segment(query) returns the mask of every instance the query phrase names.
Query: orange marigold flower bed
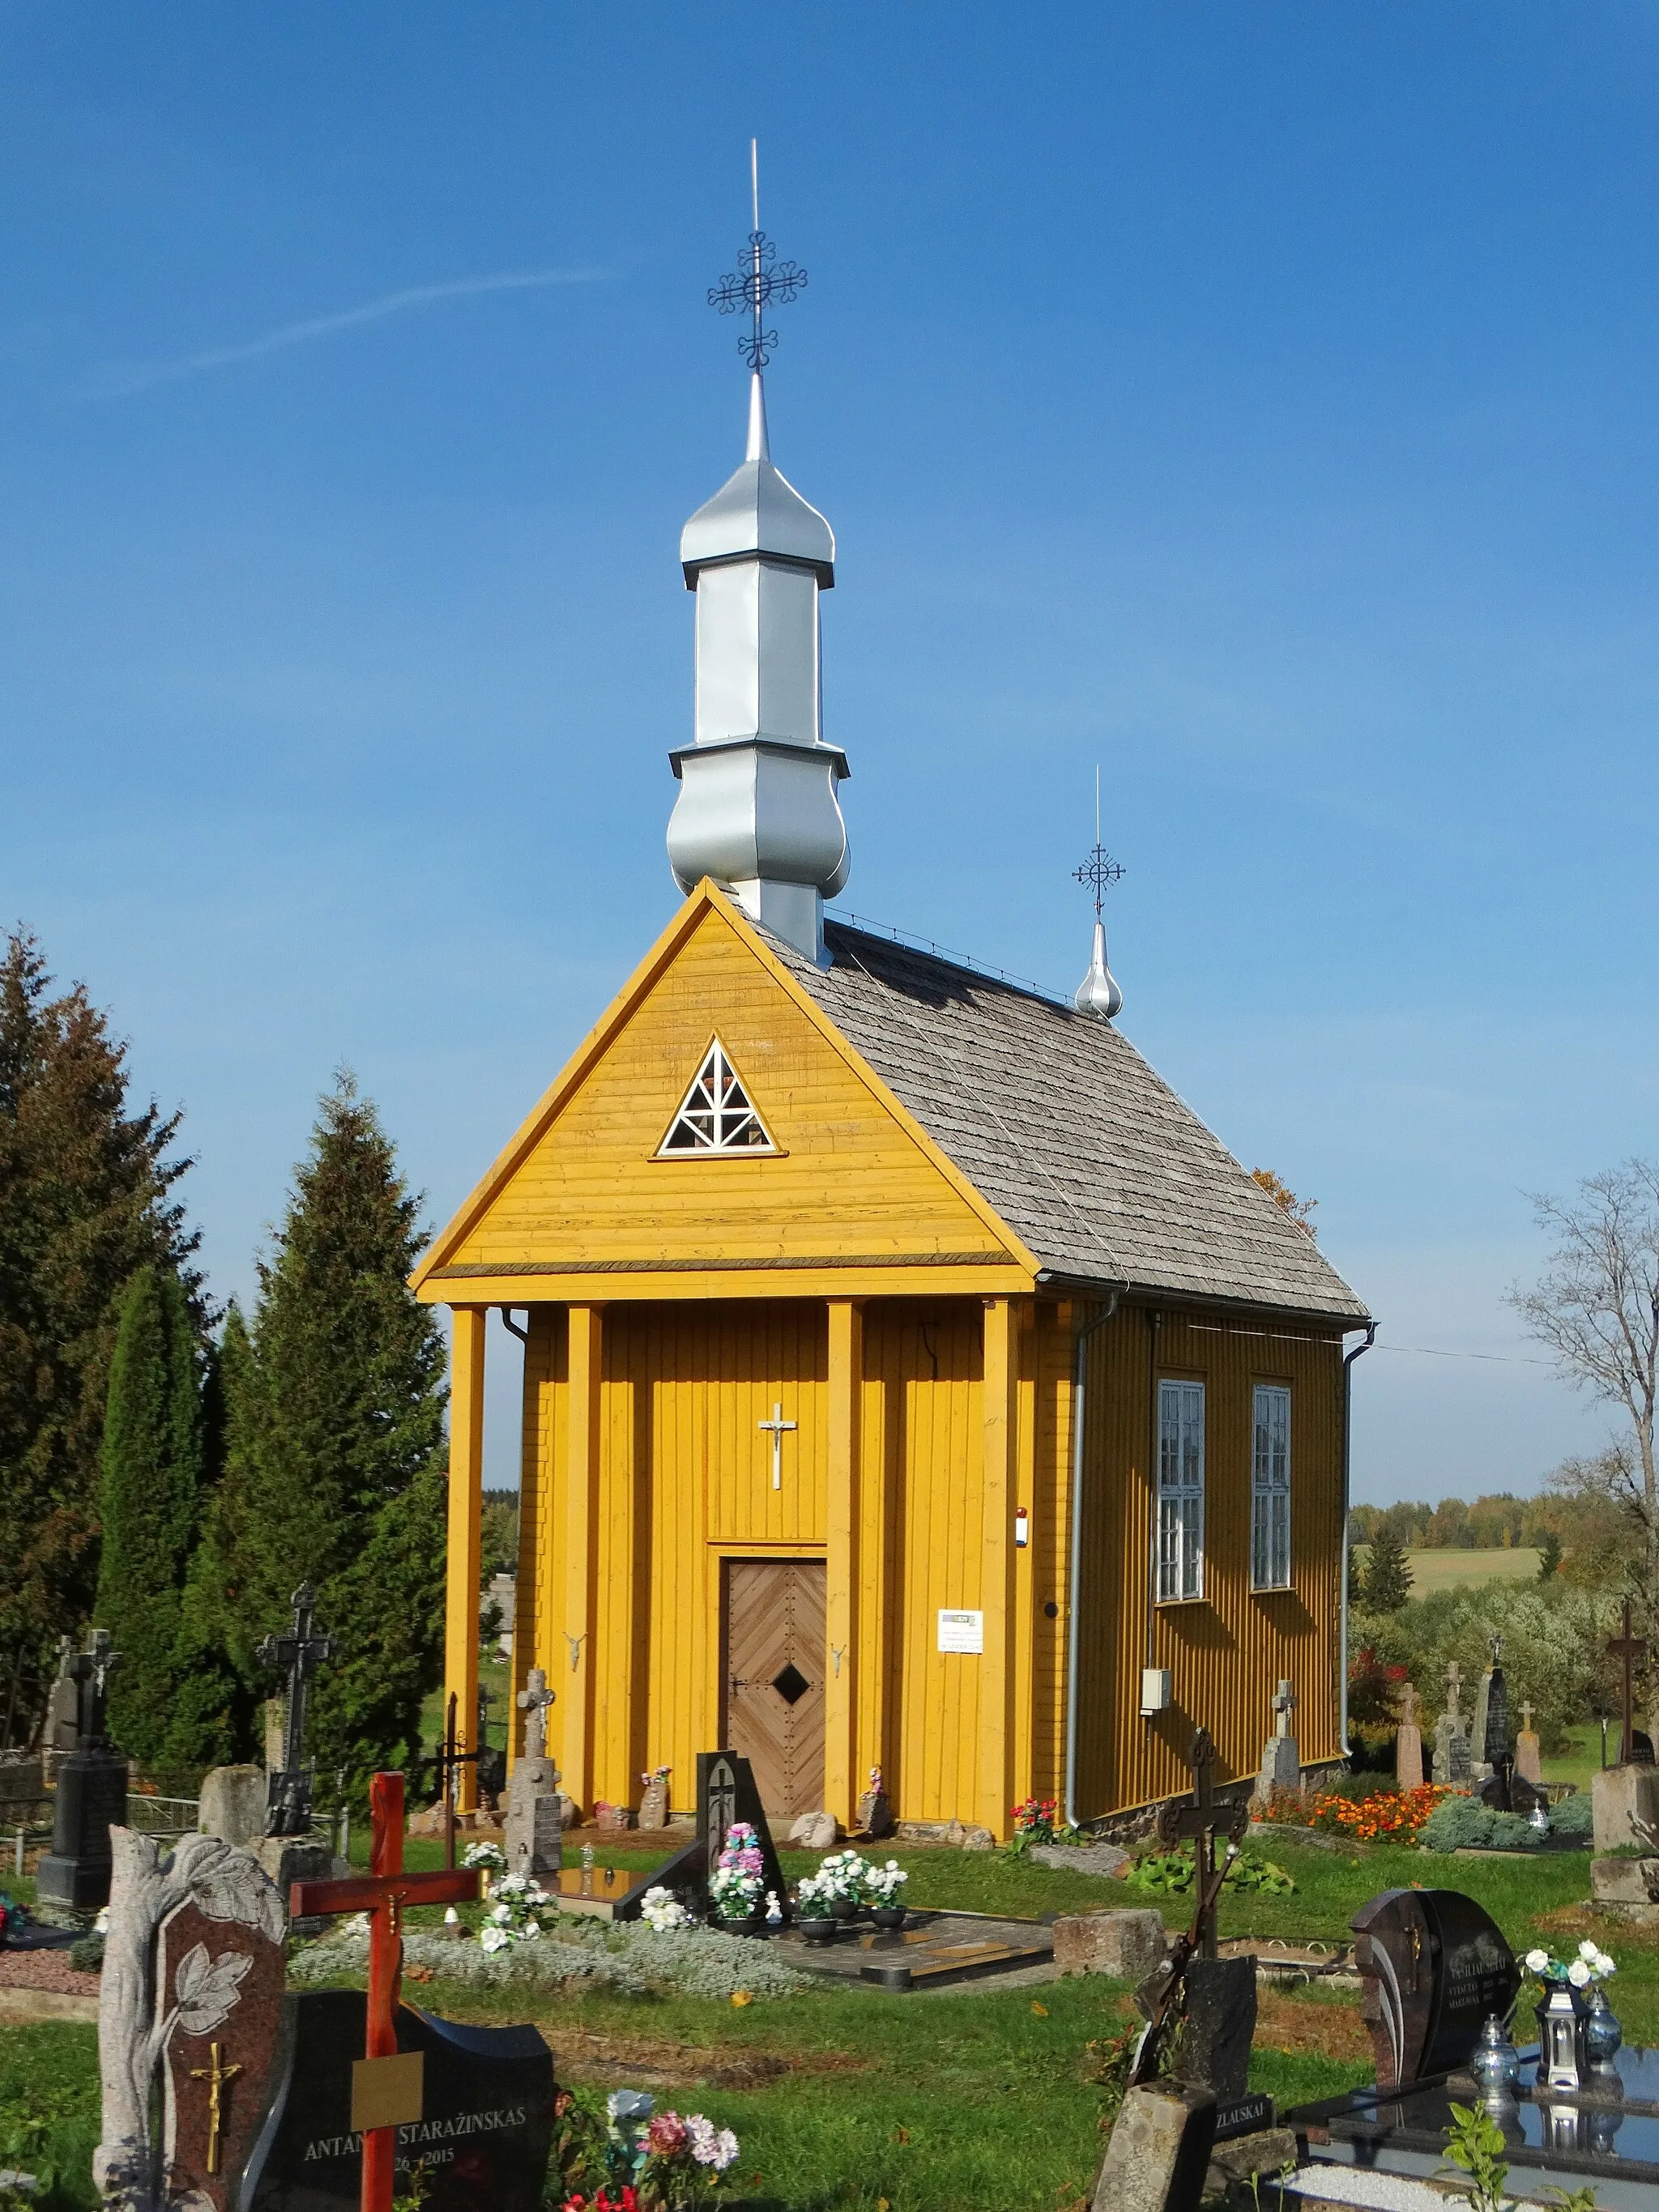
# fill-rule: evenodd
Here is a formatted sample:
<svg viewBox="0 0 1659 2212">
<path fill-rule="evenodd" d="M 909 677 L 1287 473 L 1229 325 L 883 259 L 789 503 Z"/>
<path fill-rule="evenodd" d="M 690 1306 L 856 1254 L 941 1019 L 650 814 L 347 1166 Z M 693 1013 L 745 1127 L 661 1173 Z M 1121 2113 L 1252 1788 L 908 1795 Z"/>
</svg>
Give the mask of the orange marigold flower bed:
<svg viewBox="0 0 1659 2212">
<path fill-rule="evenodd" d="M 1441 1785 L 1428 1784 L 1408 1791 L 1381 1791 L 1357 1800 L 1332 1795 L 1319 1800 L 1310 1817 L 1310 1825 L 1324 1832 L 1346 1835 L 1359 1842 L 1416 1843 L 1424 1825 L 1441 1802 L 1454 1792 Z"/>
</svg>

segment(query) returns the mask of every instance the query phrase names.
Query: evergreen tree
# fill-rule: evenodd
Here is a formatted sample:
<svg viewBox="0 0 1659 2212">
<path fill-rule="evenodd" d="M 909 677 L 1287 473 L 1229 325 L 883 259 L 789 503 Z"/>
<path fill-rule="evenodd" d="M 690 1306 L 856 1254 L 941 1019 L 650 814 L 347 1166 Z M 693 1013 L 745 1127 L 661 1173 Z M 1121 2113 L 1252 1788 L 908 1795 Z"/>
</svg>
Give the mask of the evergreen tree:
<svg viewBox="0 0 1659 2212">
<path fill-rule="evenodd" d="M 1537 1577 L 1540 1583 L 1548 1583 L 1557 1575 L 1561 1567 L 1564 1557 L 1564 1548 L 1559 1537 L 1553 1531 L 1547 1531 L 1540 1548 Z"/>
<path fill-rule="evenodd" d="M 133 1277 L 123 1302 L 109 1377 L 102 1453 L 100 1567 L 94 1611 L 125 1656 L 111 1685 L 108 1718 L 114 1740 L 148 1768 L 159 1763 L 175 1695 L 181 1593 L 201 1518 L 204 1472 L 201 1352 L 184 1290 L 174 1271 L 146 1267 Z"/>
<path fill-rule="evenodd" d="M 1399 1611 L 1409 1596 L 1413 1579 L 1402 1541 L 1386 1520 L 1379 1528 L 1370 1549 L 1364 1589 L 1364 1607 L 1373 1614 L 1388 1614 Z"/>
<path fill-rule="evenodd" d="M 321 1777 L 345 1767 L 359 1796 L 374 1767 L 402 1765 L 417 1746 L 421 1699 L 439 1674 L 441 1630 L 446 1484 L 444 1352 L 436 1321 L 411 1295 L 405 1280 L 420 1251 L 419 1200 L 409 1192 L 374 1109 L 343 1073 L 326 1097 L 270 1255 L 262 1263 L 250 1345 L 241 1349 L 226 1328 L 227 1475 L 212 1516 L 211 1559 L 204 1565 L 204 1609 L 216 1612 L 229 1657 L 258 1698 L 274 1689 L 252 1657 L 260 1638 L 287 1625 L 292 1592 L 303 1579 L 314 1585 L 319 1621 L 337 1640 L 337 1657 L 315 1678 L 307 1752 Z"/>
<path fill-rule="evenodd" d="M 228 1479 L 234 1460 L 230 1404 L 244 1389 L 252 1353 L 241 1311 L 233 1299 L 219 1344 L 210 1348 L 202 1398 L 204 1449 L 212 1484 L 207 1494 L 200 1539 L 191 1557 L 181 1598 L 173 1709 L 161 1762 L 167 1768 L 198 1770 L 260 1755 L 257 1720 L 258 1698 L 230 1656 L 238 1593 L 222 1579 L 222 1563 L 235 1557 L 239 1542 L 231 1523 L 238 1492 L 234 1482 Z"/>
<path fill-rule="evenodd" d="M 20 1676 L 46 1677 L 56 1638 L 87 1624 L 98 1578 L 98 1509 L 106 1388 L 122 1297 L 135 1273 L 145 1267 L 177 1270 L 193 1318 L 201 1323 L 199 1279 L 187 1265 L 197 1243 L 172 1193 L 190 1163 L 171 1155 L 179 1117 L 129 1109 L 127 1054 L 79 984 L 55 996 L 36 939 L 20 930 L 8 939 L 0 963 L 0 1664 L 8 1689 Z"/>
</svg>

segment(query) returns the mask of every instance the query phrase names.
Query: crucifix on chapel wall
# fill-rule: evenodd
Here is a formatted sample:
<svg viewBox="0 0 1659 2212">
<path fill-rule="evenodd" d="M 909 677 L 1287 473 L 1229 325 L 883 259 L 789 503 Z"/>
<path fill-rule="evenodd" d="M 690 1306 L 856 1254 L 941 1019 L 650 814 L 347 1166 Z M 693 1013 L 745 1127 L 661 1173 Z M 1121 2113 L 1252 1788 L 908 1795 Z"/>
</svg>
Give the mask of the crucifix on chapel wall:
<svg viewBox="0 0 1659 2212">
<path fill-rule="evenodd" d="M 775 1402 L 771 1419 L 760 1421 L 757 1425 L 762 1432 L 770 1432 L 772 1442 L 772 1486 L 775 1492 L 781 1488 L 781 1440 L 784 1433 L 796 1431 L 798 1425 L 795 1421 L 783 1419 L 781 1402 Z"/>
</svg>

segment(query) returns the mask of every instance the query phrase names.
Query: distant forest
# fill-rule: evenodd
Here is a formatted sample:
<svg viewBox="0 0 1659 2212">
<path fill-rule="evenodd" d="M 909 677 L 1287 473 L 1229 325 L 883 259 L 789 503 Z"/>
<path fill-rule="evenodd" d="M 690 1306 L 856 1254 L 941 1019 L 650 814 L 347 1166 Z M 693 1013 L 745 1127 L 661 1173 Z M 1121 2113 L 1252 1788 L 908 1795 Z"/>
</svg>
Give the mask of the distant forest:
<svg viewBox="0 0 1659 2212">
<path fill-rule="evenodd" d="M 1352 1544 L 1370 1545 L 1385 1525 L 1401 1544 L 1413 1549 L 1488 1549 L 1521 1546 L 1542 1547 L 1550 1535 L 1565 1543 L 1571 1505 L 1565 1497 L 1552 1493 L 1525 1498 L 1503 1492 L 1483 1495 L 1471 1503 L 1451 1496 L 1437 1503 L 1402 1501 L 1386 1507 L 1362 1504 L 1350 1510 L 1349 1534 Z"/>
</svg>

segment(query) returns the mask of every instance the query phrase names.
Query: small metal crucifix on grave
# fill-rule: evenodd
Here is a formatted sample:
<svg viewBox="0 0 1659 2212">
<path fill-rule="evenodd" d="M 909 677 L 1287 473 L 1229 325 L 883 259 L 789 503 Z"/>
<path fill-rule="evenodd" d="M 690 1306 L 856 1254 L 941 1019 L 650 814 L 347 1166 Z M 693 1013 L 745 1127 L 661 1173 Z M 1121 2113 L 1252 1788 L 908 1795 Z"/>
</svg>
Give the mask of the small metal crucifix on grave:
<svg viewBox="0 0 1659 2212">
<path fill-rule="evenodd" d="M 123 1655 L 112 1650 L 110 1632 L 96 1627 L 91 1632 L 89 1649 L 64 1661 L 64 1672 L 77 1685 L 79 1750 L 107 1747 L 107 1711 L 108 1677 L 123 1664 Z"/>
<path fill-rule="evenodd" d="M 549 1689 L 544 1670 L 537 1668 L 530 1669 L 526 1689 L 517 1694 L 516 1704 L 526 1715 L 525 1731 L 525 1756 L 539 1759 L 546 1756 L 546 1737 L 548 1710 L 556 1700 L 556 1694 Z"/>
<path fill-rule="evenodd" d="M 781 1437 L 784 1433 L 793 1431 L 799 1427 L 795 1421 L 783 1419 L 781 1402 L 775 1402 L 771 1419 L 760 1421 L 757 1425 L 762 1432 L 770 1432 L 772 1439 L 772 1486 L 775 1492 L 781 1488 Z"/>
<path fill-rule="evenodd" d="M 312 1771 L 304 1765 L 304 1737 L 310 1680 L 319 1666 L 334 1656 L 334 1639 L 314 1628 L 314 1591 L 307 1581 L 294 1592 L 289 1632 L 264 1638 L 254 1656 L 261 1666 L 286 1676 L 283 1769 L 268 1776 L 267 1836 L 303 1836 L 312 1827 Z"/>
<path fill-rule="evenodd" d="M 1647 1641 L 1632 1634 L 1631 1601 L 1627 1597 L 1623 1604 L 1623 1629 L 1621 1636 L 1610 1639 L 1606 1648 L 1610 1655 L 1621 1662 L 1623 1678 L 1623 1719 L 1619 1765 L 1634 1764 L 1636 1751 L 1633 1698 L 1633 1668 L 1646 1656 Z"/>
<path fill-rule="evenodd" d="M 397 1772 L 376 1772 L 370 1780 L 371 1856 L 369 1875 L 294 1883 L 290 1893 L 292 1917 L 365 1911 L 370 1919 L 366 2057 L 353 2069 L 352 2130 L 362 2134 L 361 2212 L 392 2212 L 398 2128 L 423 2118 L 420 2055 L 398 2056 L 397 2033 L 403 1949 L 400 1915 L 407 1907 L 477 1901 L 482 1879 L 477 1869 L 405 1874 L 403 1869 L 404 1825 L 404 1776 Z"/>
<path fill-rule="evenodd" d="M 209 2084 L 208 2135 L 205 2169 L 209 2175 L 216 2175 L 220 2170 L 221 2136 L 226 2124 L 222 2094 L 228 2084 L 244 2070 L 239 2064 L 222 2065 L 221 2043 L 210 2042 L 209 2067 L 190 2069 L 191 2079 L 206 2081 Z"/>
<path fill-rule="evenodd" d="M 1291 1716 L 1297 1703 L 1291 1684 L 1288 1680 L 1282 1679 L 1278 1681 L 1276 1692 L 1272 1701 L 1272 1708 L 1275 1715 L 1274 1733 L 1279 1738 L 1288 1738 L 1291 1733 Z"/>
<path fill-rule="evenodd" d="M 1200 1905 L 1194 1946 L 1200 1956 L 1217 1957 L 1215 1896 L 1211 1893 L 1214 1868 L 1213 1846 L 1218 1835 L 1236 1845 L 1248 1829 L 1249 1813 L 1248 1800 L 1234 1804 L 1216 1802 L 1213 1786 L 1217 1750 L 1207 1729 L 1200 1728 L 1194 1734 L 1187 1759 L 1194 1778 L 1191 1803 L 1168 1802 L 1160 1808 L 1156 1825 L 1159 1838 L 1171 1847 L 1190 1839 L 1195 1851 L 1195 1889 Z"/>
</svg>

